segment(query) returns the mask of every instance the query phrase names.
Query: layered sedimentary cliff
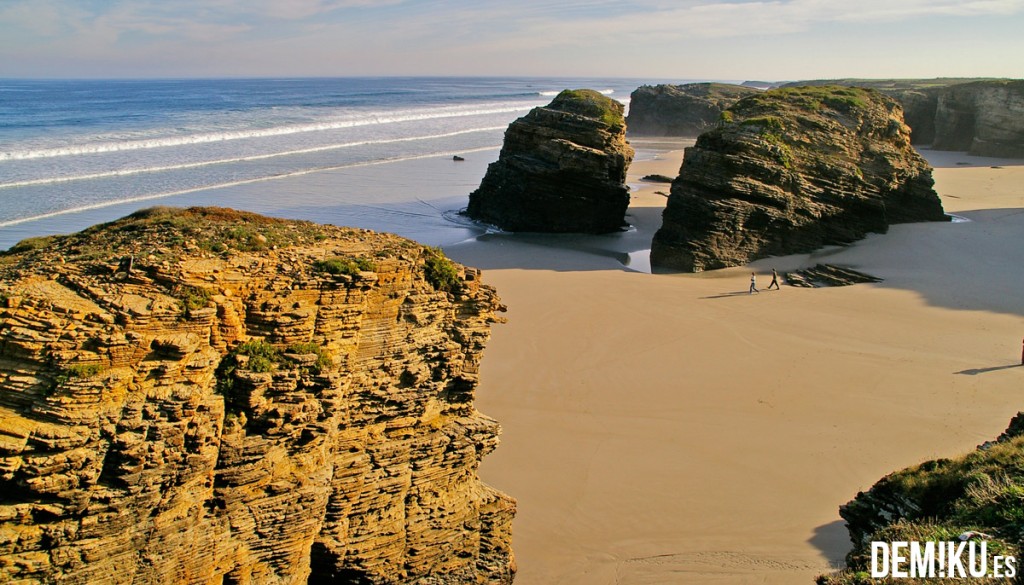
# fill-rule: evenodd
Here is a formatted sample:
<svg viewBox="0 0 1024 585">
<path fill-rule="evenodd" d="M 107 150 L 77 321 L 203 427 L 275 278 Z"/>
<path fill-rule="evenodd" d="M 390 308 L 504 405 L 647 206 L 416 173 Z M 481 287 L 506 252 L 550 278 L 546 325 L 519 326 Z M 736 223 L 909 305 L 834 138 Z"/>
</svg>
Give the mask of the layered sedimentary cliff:
<svg viewBox="0 0 1024 585">
<path fill-rule="evenodd" d="M 912 148 L 899 104 L 875 91 L 856 88 L 820 87 L 776 89 L 743 99 L 723 114 L 722 125 L 701 135 L 694 146 L 686 150 L 680 176 L 674 181 L 661 226 L 653 239 L 651 264 L 662 269 L 697 271 L 739 265 L 764 257 L 810 251 L 827 244 L 844 244 L 863 237 L 870 232 L 885 232 L 891 223 L 947 220 L 932 186 L 931 168 Z"/>
<path fill-rule="evenodd" d="M 941 150 L 964 150 L 979 156 L 1024 158 L 1024 80 L 1009 80 L 971 83 L 953 86 L 938 92 L 935 115 L 935 134 L 932 147 Z"/>
<path fill-rule="evenodd" d="M 961 535 L 981 534 L 977 538 L 987 541 L 989 554 L 1009 555 L 1019 559 L 1024 546 L 1024 509 L 1021 504 L 1024 491 L 1024 411 L 1012 420 L 1008 429 L 997 440 L 986 443 L 972 453 L 958 458 L 930 461 L 891 474 L 881 479 L 869 491 L 859 493 L 852 501 L 840 507 L 840 514 L 846 523 L 854 547 L 847 557 L 848 569 L 837 574 L 819 577 L 820 585 L 841 585 L 891 583 L 890 579 L 869 580 L 864 574 L 868 569 L 871 542 L 920 541 L 957 541 Z M 1009 578 L 987 582 L 1016 583 L 1021 581 Z M 935 582 L 931 580 L 911 580 L 910 583 Z"/>
<path fill-rule="evenodd" d="M 627 123 L 629 134 L 639 136 L 696 136 L 718 124 L 722 112 L 744 97 L 756 94 L 759 90 L 752 87 L 718 83 L 692 83 L 694 84 L 642 86 L 632 92 Z"/>
<path fill-rule="evenodd" d="M 394 236 L 273 219 L 221 209 L 153 209 L 75 235 L 26 242 L 0 258 L 0 569 L 0 582 L 91 583 L 510 583 L 515 572 L 508 538 L 515 502 L 477 480 L 477 465 L 497 445 L 498 423 L 473 409 L 481 353 L 501 305 L 493 289 L 481 284 L 479 272 L 453 264 L 436 251 Z"/>
<path fill-rule="evenodd" d="M 564 90 L 547 107 L 539 107 L 509 125 L 498 161 L 491 164 L 479 188 L 470 195 L 466 215 L 511 231 L 604 233 L 618 230 L 625 226 L 625 214 L 629 201 L 628 189 L 624 184 L 626 173 L 634 153 L 626 141 L 622 104 L 591 90 Z"/>
</svg>

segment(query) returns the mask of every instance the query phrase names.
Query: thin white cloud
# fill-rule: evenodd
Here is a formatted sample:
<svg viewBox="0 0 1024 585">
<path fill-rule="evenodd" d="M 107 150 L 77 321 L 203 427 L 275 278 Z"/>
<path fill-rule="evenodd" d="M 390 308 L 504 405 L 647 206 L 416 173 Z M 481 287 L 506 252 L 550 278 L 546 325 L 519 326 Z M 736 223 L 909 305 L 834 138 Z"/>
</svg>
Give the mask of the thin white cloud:
<svg viewBox="0 0 1024 585">
<path fill-rule="evenodd" d="M 224 15 L 238 16 L 242 15 L 256 19 L 301 20 L 343 9 L 367 8 L 394 5 L 401 3 L 405 0 L 221 0 L 217 5 L 216 10 Z M 200 1 L 195 4 L 201 9 L 209 6 L 207 2 Z"/>
<path fill-rule="evenodd" d="M 872 23 L 895 22 L 931 16 L 963 16 L 1012 15 L 1024 12 L 1024 0 L 861 0 L 857 2 L 846 0 L 788 0 L 740 2 L 667 2 L 635 0 L 635 10 L 627 14 L 610 17 L 568 21 L 547 21 L 538 25 L 538 37 L 552 43 L 562 39 L 597 35 L 607 37 L 624 34 L 687 36 L 702 38 L 744 36 L 752 34 L 773 35 L 799 32 L 824 23 Z"/>
<path fill-rule="evenodd" d="M 971 17 L 996 16 L 1019 19 L 1024 10 L 1024 0 L 761 0 L 754 1 L 666 0 L 519 0 L 513 2 L 454 0 L 111 0 L 84 3 L 74 0 L 0 0 L 0 76 L 11 70 L 9 54 L 49 62 L 57 69 L 61 59 L 91 59 L 103 64 L 132 63 L 132 71 L 144 70 L 146 58 L 175 66 L 174 74 L 236 72 L 279 74 L 304 66 L 303 74 L 402 73 L 472 70 L 487 73 L 543 71 L 576 71 L 575 63 L 595 63 L 593 71 L 616 63 L 620 72 L 629 72 L 634 64 L 661 59 L 716 61 L 713 56 L 695 53 L 717 42 L 720 55 L 755 38 L 773 37 L 775 45 L 802 40 L 804 34 L 831 24 L 830 31 L 869 31 L 874 24 L 916 21 L 932 17 L 969 28 Z M 488 64 L 509 63 L 504 70 L 487 70 Z M 744 60 L 756 60 L 757 55 L 737 52 Z"/>
</svg>

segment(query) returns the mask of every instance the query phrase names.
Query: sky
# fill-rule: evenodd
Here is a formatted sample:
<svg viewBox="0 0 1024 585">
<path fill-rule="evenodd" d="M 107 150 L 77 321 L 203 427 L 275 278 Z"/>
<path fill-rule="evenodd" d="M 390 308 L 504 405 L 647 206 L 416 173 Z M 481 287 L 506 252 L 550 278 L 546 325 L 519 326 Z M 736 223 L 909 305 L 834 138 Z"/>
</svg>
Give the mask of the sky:
<svg viewBox="0 0 1024 585">
<path fill-rule="evenodd" d="M 430 75 L 451 76 L 559 76 L 742 80 L 787 80 L 821 78 L 1024 77 L 1024 0 L 775 0 L 771 1 L 647 0 L 0 0 L 0 77 L 65 78 L 268 77 Z"/>
</svg>

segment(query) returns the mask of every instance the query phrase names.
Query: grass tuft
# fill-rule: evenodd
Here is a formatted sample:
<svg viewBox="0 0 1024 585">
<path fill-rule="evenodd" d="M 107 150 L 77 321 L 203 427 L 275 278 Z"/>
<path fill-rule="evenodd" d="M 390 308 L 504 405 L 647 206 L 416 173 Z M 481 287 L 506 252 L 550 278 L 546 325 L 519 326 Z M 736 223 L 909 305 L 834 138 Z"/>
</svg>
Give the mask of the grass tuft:
<svg viewBox="0 0 1024 585">
<path fill-rule="evenodd" d="M 446 257 L 440 248 L 428 247 L 424 250 L 426 255 L 424 268 L 426 280 L 437 290 L 447 292 L 454 292 L 462 286 L 455 263 Z"/>
<path fill-rule="evenodd" d="M 368 258 L 349 258 L 333 257 L 323 260 L 319 260 L 315 261 L 313 267 L 314 271 L 326 273 L 333 275 L 345 275 L 354 276 L 363 271 L 374 271 L 376 268 L 374 263 Z"/>
</svg>

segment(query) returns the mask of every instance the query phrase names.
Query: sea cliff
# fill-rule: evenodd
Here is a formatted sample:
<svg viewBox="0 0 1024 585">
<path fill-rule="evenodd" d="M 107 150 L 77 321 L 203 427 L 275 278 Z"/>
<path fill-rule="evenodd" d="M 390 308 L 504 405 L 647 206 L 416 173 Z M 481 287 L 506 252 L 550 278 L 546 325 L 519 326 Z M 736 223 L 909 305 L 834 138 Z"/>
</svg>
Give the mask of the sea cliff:
<svg viewBox="0 0 1024 585">
<path fill-rule="evenodd" d="M 912 143 L 938 150 L 963 151 L 979 156 L 1024 158 L 1024 80 L 939 78 L 935 79 L 874 80 L 857 79 L 819 80 L 795 83 L 789 85 L 843 85 L 874 88 L 898 100 L 903 107 L 907 124 L 912 128 Z"/>
<path fill-rule="evenodd" d="M 455 265 L 438 251 L 395 236 L 282 220 L 217 208 L 156 209 L 71 235 L 24 242 L 0 259 L 0 581 L 76 583 L 510 583 L 516 570 L 509 543 L 515 501 L 477 479 L 479 460 L 497 446 L 498 423 L 474 410 L 473 402 L 482 350 L 503 306 L 476 270 Z"/>
</svg>

